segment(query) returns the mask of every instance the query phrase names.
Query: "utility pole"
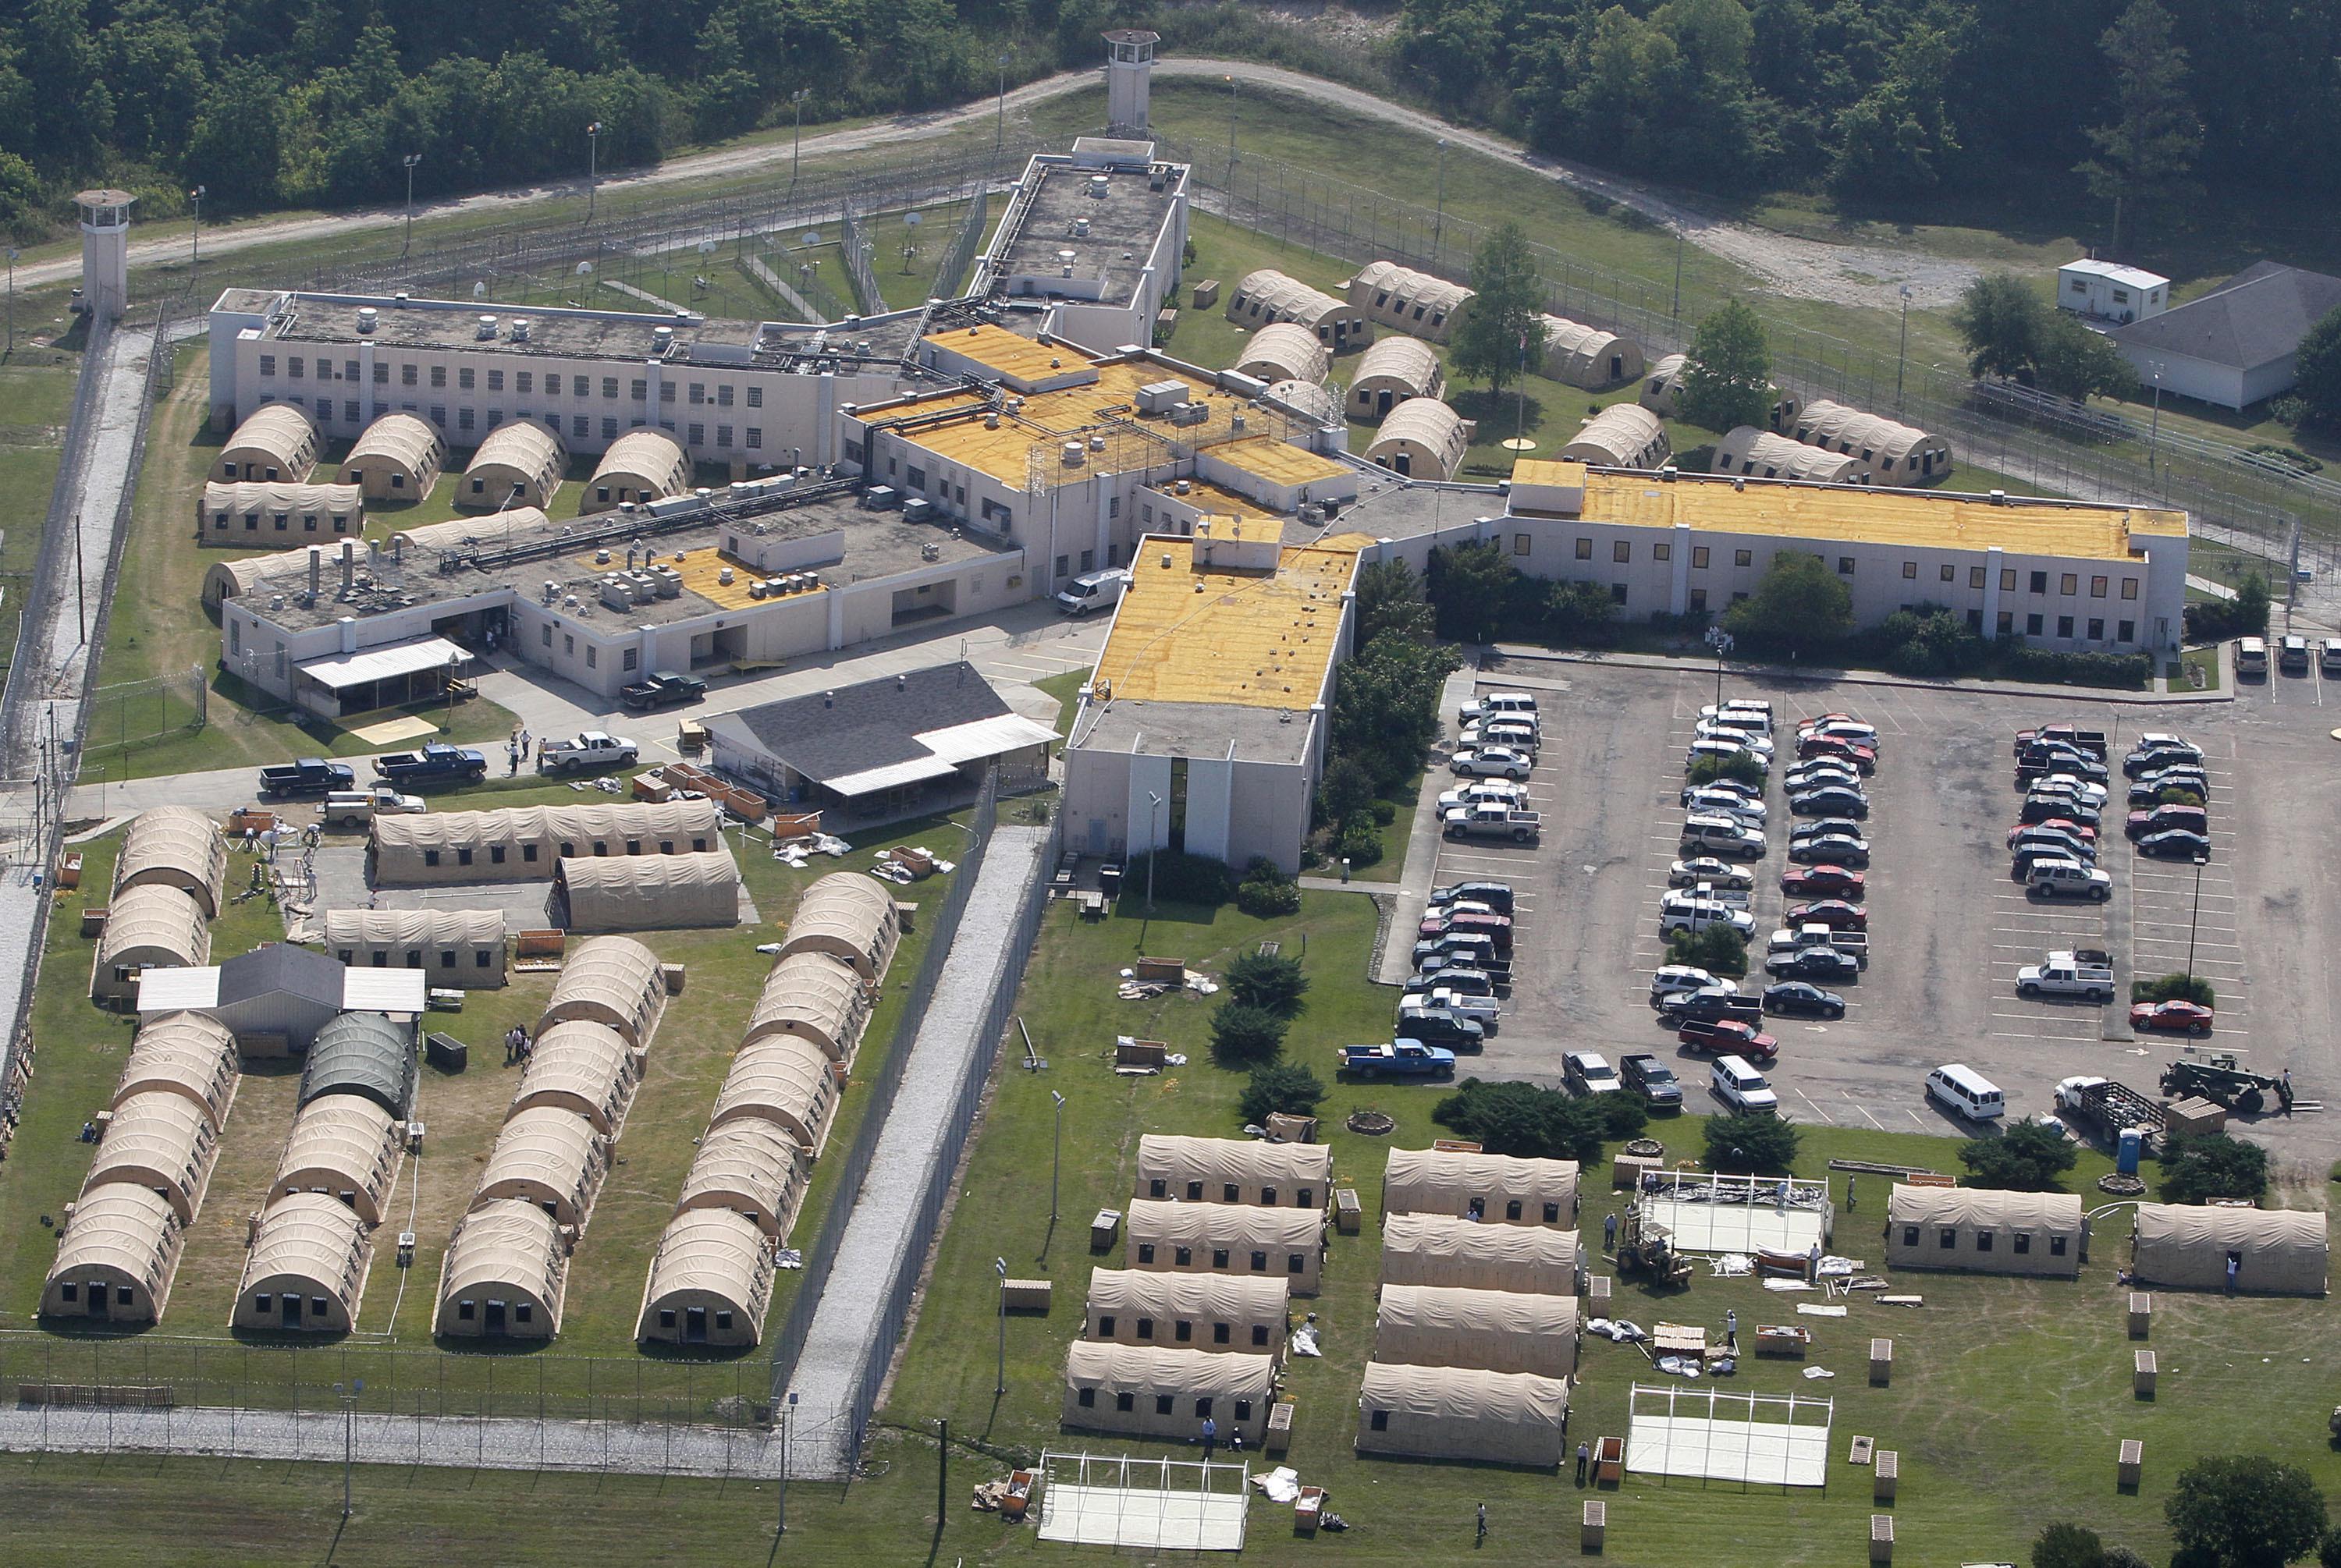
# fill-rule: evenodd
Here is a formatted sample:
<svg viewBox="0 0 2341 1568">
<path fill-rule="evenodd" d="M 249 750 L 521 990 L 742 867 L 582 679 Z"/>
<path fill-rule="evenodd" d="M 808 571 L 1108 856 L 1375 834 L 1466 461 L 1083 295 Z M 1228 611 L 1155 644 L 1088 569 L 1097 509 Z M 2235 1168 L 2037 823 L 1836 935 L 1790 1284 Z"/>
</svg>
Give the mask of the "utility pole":
<svg viewBox="0 0 2341 1568">
<path fill-rule="evenodd" d="M 207 193 L 207 185 L 199 184 L 191 189 L 189 194 L 194 213 L 194 224 L 191 240 L 190 276 L 189 286 L 191 291 L 194 284 L 194 274 L 199 263 L 200 240 L 201 204 Z"/>
<path fill-rule="evenodd" d="M 1683 230 L 1678 225 L 1672 303 L 1670 312 L 1670 319 L 1679 321 L 1680 314 L 1680 293 L 1685 238 Z"/>
<path fill-rule="evenodd" d="M 1897 410 L 1902 409 L 1904 398 L 1904 375 L 1907 354 L 1908 320 L 1912 293 L 1908 283 L 1898 286 L 1901 309 L 1895 401 Z"/>
<path fill-rule="evenodd" d="M 1004 1371 L 1005 1327 L 1007 1266 L 1003 1257 L 995 1256 L 995 1267 L 999 1280 L 998 1325 L 998 1355 L 995 1395 L 1002 1395 L 1006 1393 Z"/>
<path fill-rule="evenodd" d="M 1226 77 L 1230 90 L 1229 134 L 1227 164 L 1228 172 L 1226 181 L 1230 201 L 1233 198 L 1232 174 L 1237 156 L 1237 124 L 1238 108 L 1236 78 L 1230 73 Z"/>
<path fill-rule="evenodd" d="M 1438 157 L 1437 203 L 1435 211 L 1431 261 L 1432 270 L 1436 271 L 1443 233 L 1444 180 L 1448 138 L 1442 137 L 1437 141 Z"/>
<path fill-rule="evenodd" d="M 594 216 L 598 185 L 598 138 L 603 130 L 602 123 L 597 120 L 588 124 L 587 131 L 589 141 L 589 205 L 586 222 L 590 226 Z"/>
<path fill-rule="evenodd" d="M 2190 917 L 2188 953 L 2186 975 L 2186 996 L 2188 1000 L 2193 1000 L 2192 983 L 2192 968 L 2196 955 L 2202 871 L 2208 859 L 2207 852 L 2199 850 L 2193 857 L 2195 869 L 2193 908 Z"/>
<path fill-rule="evenodd" d="M 1052 1143 L 1051 1195 L 1051 1222 L 1052 1228 L 1059 1218 L 1059 1180 L 1061 1166 L 1062 1114 L 1067 1098 L 1061 1093 L 1052 1089 L 1051 1093 L 1054 1105 L 1054 1128 Z"/>
<path fill-rule="evenodd" d="M 780 1411 L 780 1427 L 782 1449 L 782 1462 L 778 1480 L 778 1500 L 776 1516 L 776 1535 L 784 1535 L 786 1531 L 785 1517 L 786 1491 L 790 1456 L 789 1435 L 789 1415 L 798 1398 L 797 1393 L 792 1390 L 787 1393 Z"/>
<path fill-rule="evenodd" d="M 1155 863 L 1163 846 L 1161 840 L 1160 813 L 1165 802 L 1163 798 L 1149 790 L 1148 797 L 1151 803 L 1150 819 L 1150 847 L 1148 859 L 1147 911 L 1150 919 L 1154 912 L 1154 878 Z"/>
<path fill-rule="evenodd" d="M 798 178 L 801 145 L 802 105 L 809 96 L 809 89 L 800 89 L 793 92 L 791 98 L 794 114 L 792 135 L 790 195 L 792 199 Z"/>
<path fill-rule="evenodd" d="M 2154 471 L 2156 466 L 2158 439 L 2159 395 L 2164 366 L 2158 362 L 2151 362 L 2150 366 L 2153 387 L 2153 412 L 2150 423 L 2149 455 L 2149 471 Z"/>
<path fill-rule="evenodd" d="M 74 537 L 76 570 L 76 606 L 79 622 L 80 645 L 85 648 L 87 644 L 87 609 L 85 555 L 82 535 L 82 519 L 78 511 L 75 518 Z"/>
<path fill-rule="evenodd" d="M 423 154 L 405 154 L 403 160 L 406 180 L 406 189 L 404 220 L 404 233 L 402 243 L 402 257 L 411 249 L 414 172 L 423 160 Z"/>
<path fill-rule="evenodd" d="M 997 56 L 998 78 L 995 143 L 993 164 L 995 171 L 1004 150 L 1004 114 L 1005 72 L 1012 57 L 1010 54 L 1003 52 Z"/>
</svg>

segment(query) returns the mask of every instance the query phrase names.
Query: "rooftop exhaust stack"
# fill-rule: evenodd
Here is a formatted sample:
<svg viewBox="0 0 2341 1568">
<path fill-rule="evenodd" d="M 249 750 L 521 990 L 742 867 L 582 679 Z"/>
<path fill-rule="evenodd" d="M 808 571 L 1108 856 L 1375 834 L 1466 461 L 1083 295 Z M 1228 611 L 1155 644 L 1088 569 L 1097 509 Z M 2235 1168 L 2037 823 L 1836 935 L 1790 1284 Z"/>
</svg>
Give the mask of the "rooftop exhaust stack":
<svg viewBox="0 0 2341 1568">
<path fill-rule="evenodd" d="M 354 590 L 354 542 L 346 540 L 342 542 L 340 561 L 341 570 L 341 592 L 345 598 Z"/>
<path fill-rule="evenodd" d="M 497 318 L 492 314 L 482 314 L 477 318 L 475 335 L 476 339 L 482 341 L 493 341 L 497 335 Z"/>
<path fill-rule="evenodd" d="M 312 546 L 308 553 L 308 598 L 314 602 L 321 590 L 323 551 Z"/>
<path fill-rule="evenodd" d="M 356 323 L 358 331 L 361 334 L 371 335 L 378 329 L 378 309 L 369 306 L 361 308 L 357 313 Z"/>
</svg>

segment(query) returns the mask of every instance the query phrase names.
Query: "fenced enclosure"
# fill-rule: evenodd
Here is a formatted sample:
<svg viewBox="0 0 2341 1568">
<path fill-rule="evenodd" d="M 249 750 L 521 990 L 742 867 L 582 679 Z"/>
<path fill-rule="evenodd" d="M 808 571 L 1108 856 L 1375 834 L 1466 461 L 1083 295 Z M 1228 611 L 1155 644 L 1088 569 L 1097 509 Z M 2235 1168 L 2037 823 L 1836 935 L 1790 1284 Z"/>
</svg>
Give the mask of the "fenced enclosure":
<svg viewBox="0 0 2341 1568">
<path fill-rule="evenodd" d="M 138 747 L 203 729 L 209 721 L 209 686 L 201 669 L 191 667 L 185 671 L 98 688 L 92 693 L 81 747 L 86 762 L 100 762 L 122 758 Z"/>
</svg>

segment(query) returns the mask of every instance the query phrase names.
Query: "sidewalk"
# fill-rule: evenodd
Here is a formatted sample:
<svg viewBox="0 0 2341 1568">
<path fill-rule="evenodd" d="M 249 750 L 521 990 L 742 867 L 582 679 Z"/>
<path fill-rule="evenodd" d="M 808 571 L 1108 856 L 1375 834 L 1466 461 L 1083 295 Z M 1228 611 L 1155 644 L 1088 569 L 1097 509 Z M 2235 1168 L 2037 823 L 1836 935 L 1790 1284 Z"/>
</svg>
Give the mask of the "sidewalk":
<svg viewBox="0 0 2341 1568">
<path fill-rule="evenodd" d="M 2051 700 L 2146 706 L 2226 702 L 2234 700 L 2227 654 L 2223 646 L 2221 689 L 2204 692 L 2166 690 L 2163 677 L 2155 677 L 2155 692 L 2127 692 L 2092 687 L 2048 686 L 1970 679 L 1928 680 L 1902 677 L 1885 672 L 1724 660 L 1726 673 L 1744 677 L 1760 677 L 1785 683 L 1837 684 L 2036 698 Z M 1516 644 L 1495 644 L 1485 651 L 1480 677 L 1502 670 L 1503 661 L 1633 668 L 1713 676 L 1717 667 L 1713 658 L 1551 650 Z M 1533 678 L 1519 677 L 1524 685 L 1535 684 Z M 1514 679 L 1516 672 L 1505 671 L 1505 679 Z"/>
</svg>

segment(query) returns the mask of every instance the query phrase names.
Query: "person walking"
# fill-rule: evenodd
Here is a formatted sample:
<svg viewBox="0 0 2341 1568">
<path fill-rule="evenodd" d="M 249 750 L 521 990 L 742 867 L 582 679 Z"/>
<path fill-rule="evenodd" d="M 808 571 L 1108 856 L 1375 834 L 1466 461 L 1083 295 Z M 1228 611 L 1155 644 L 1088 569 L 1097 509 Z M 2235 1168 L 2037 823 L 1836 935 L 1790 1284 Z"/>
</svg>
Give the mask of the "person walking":
<svg viewBox="0 0 2341 1568">
<path fill-rule="evenodd" d="M 1847 1205 L 1848 1213 L 1854 1212 L 1857 1206 L 1857 1193 L 1858 1176 L 1848 1176 L 1847 1185 Z"/>
<path fill-rule="evenodd" d="M 1580 1486 L 1587 1481 L 1590 1458 L 1589 1444 L 1580 1440 L 1576 1451 L 1576 1481 Z"/>
<path fill-rule="evenodd" d="M 1210 1463 L 1215 1449 L 1217 1441 L 1217 1429 L 1215 1420 L 1206 1417 L 1202 1423 L 1201 1434 L 1205 1464 Z"/>
<path fill-rule="evenodd" d="M 508 743 L 508 777 L 516 776 L 520 757 L 520 749 L 516 739 Z"/>
<path fill-rule="evenodd" d="M 1727 1349 L 1737 1352 L 1737 1319 L 1736 1309 L 1728 1308 L 1726 1318 Z"/>
<path fill-rule="evenodd" d="M 1483 1543 L 1488 1534 L 1488 1511 L 1485 1502 L 1478 1503 L 1475 1544 Z"/>
<path fill-rule="evenodd" d="M 1604 1217 L 1604 1252 L 1615 1256 L 1619 1224 L 1619 1216 L 1614 1211 Z"/>
</svg>

